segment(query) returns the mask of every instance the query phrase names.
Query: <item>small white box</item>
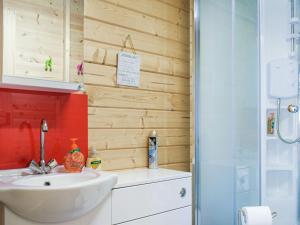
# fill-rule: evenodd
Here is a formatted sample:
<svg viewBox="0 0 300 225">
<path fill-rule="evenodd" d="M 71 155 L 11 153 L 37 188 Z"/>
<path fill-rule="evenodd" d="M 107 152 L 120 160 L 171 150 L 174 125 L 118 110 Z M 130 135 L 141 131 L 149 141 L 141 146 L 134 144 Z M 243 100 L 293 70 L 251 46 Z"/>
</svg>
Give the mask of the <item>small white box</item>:
<svg viewBox="0 0 300 225">
<path fill-rule="evenodd" d="M 298 64 L 296 60 L 285 58 L 287 59 L 279 59 L 273 60 L 269 63 L 268 67 L 269 83 L 269 96 L 272 98 L 292 98 L 297 96 L 298 94 Z"/>
</svg>

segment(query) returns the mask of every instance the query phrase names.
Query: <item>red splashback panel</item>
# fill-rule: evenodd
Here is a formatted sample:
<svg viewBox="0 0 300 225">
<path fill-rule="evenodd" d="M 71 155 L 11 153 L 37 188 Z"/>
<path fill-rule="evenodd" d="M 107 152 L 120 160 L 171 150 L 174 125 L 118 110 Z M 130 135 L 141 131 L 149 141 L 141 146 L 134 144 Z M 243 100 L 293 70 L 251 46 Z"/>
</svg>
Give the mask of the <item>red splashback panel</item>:
<svg viewBox="0 0 300 225">
<path fill-rule="evenodd" d="M 42 118 L 47 119 L 49 130 L 45 138 L 45 156 L 47 161 L 54 157 L 62 165 L 64 157 L 70 149 L 71 144 L 70 139 L 74 137 L 78 138 L 78 144 L 86 158 L 88 153 L 87 102 L 87 96 L 83 94 L 52 93 L 48 92 L 29 91 L 6 89 L 0 89 L 0 169 L 10 169 L 27 167 L 32 158 L 39 162 L 40 154 L 40 122 Z"/>
</svg>

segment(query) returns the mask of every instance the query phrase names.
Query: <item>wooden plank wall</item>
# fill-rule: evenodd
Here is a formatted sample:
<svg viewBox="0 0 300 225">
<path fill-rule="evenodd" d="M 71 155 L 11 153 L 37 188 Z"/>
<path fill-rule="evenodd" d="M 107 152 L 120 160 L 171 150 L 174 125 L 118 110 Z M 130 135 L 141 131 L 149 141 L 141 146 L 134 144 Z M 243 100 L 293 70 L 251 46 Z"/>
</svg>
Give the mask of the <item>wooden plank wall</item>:
<svg viewBox="0 0 300 225">
<path fill-rule="evenodd" d="M 103 162 L 103 169 L 108 170 L 142 167 L 147 166 L 147 139 L 152 130 L 156 130 L 159 136 L 159 163 L 161 167 L 188 171 L 190 167 L 190 100 L 189 25 L 189 0 L 85 0 L 84 37 L 85 81 L 89 98 L 89 147 L 95 146 Z M 141 57 L 141 83 L 139 88 L 120 87 L 116 86 L 116 69 L 117 53 L 121 49 L 123 40 L 129 33 L 132 38 L 136 51 Z"/>
</svg>

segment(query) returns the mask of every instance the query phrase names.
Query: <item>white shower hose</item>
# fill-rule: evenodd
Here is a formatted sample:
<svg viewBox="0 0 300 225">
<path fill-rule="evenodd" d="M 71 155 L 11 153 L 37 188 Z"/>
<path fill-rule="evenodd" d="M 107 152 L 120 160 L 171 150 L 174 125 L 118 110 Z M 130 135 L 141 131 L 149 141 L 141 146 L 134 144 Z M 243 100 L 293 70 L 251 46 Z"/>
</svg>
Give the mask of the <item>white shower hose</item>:
<svg viewBox="0 0 300 225">
<path fill-rule="evenodd" d="M 293 144 L 299 142 L 300 142 L 300 137 L 297 138 L 293 140 L 287 139 L 283 137 L 282 136 L 280 132 L 280 114 L 281 104 L 281 100 L 279 97 L 277 100 L 277 117 L 276 124 L 277 130 L 277 134 L 280 140 L 287 144 Z"/>
</svg>

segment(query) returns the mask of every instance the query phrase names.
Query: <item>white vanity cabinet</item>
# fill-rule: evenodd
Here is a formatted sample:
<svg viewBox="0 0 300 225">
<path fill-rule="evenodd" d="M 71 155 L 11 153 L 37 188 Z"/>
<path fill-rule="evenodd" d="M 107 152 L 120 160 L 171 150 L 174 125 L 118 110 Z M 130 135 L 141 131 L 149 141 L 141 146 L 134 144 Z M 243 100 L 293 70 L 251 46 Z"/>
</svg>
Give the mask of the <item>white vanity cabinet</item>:
<svg viewBox="0 0 300 225">
<path fill-rule="evenodd" d="M 192 178 L 190 173 L 164 169 L 153 169 L 141 168 L 139 169 L 132 169 L 119 171 L 107 172 L 102 171 L 99 173 L 109 173 L 116 174 L 118 178 L 118 182 L 105 199 L 94 209 L 80 217 L 70 221 L 60 222 L 50 224 L 57 225 L 116 225 L 120 224 L 125 225 L 192 225 Z M 50 223 L 35 222 L 24 218 L 11 211 L 9 208 L 0 203 L 0 225 L 49 225 Z M 39 213 L 39 208 L 31 209 Z M 57 204 L 61 204 L 59 201 Z"/>
<path fill-rule="evenodd" d="M 83 89 L 83 76 L 78 74 L 78 68 L 82 68 L 83 56 L 83 30 L 84 0 L 0 0 L 1 4 L 1 42 L 0 79 L 1 87 L 44 90 L 48 88 L 51 89 L 59 89 L 64 92 L 78 91 Z"/>
<path fill-rule="evenodd" d="M 163 169 L 152 170 L 146 169 L 137 169 L 120 172 L 118 175 L 119 182 L 112 192 L 112 224 L 137 225 L 192 225 L 192 185 L 191 174 L 189 173 Z"/>
</svg>

